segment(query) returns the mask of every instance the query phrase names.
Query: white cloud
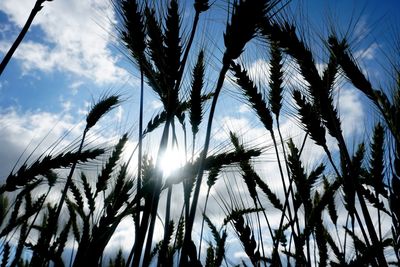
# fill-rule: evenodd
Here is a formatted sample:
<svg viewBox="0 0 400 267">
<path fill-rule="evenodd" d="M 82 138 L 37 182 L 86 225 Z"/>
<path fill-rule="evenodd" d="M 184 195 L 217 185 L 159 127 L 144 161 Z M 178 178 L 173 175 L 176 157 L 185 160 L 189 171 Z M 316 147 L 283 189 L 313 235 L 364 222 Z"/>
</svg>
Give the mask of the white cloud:
<svg viewBox="0 0 400 267">
<path fill-rule="evenodd" d="M 258 59 L 251 64 L 247 71 L 249 75 L 255 83 L 256 84 L 268 85 L 269 82 L 270 68 L 269 62 L 263 59 Z"/>
<path fill-rule="evenodd" d="M 161 101 L 159 100 L 154 100 L 152 101 L 151 102 L 151 108 L 157 110 L 161 108 L 162 108 L 163 105 Z"/>
<path fill-rule="evenodd" d="M 71 110 L 72 106 L 72 102 L 70 101 L 63 101 L 61 104 L 63 108 L 63 110 L 67 112 Z"/>
<path fill-rule="evenodd" d="M 0 146 L 0 180 L 3 180 L 10 172 L 20 156 L 23 163 L 32 152 L 29 161 L 38 159 L 41 155 L 50 153 L 54 155 L 61 152 L 65 152 L 66 148 L 71 149 L 78 146 L 77 142 L 82 134 L 85 122 L 84 116 L 80 117 L 73 116 L 67 111 L 76 107 L 68 101 L 63 101 L 64 111 L 61 113 L 50 113 L 39 110 L 22 112 L 14 108 L 4 110 L 0 109 Z M 115 144 L 116 140 L 120 138 L 121 133 L 118 127 L 110 127 L 110 125 L 121 125 L 120 117 L 123 110 L 121 109 L 106 115 L 108 119 L 102 119 L 88 134 L 86 139 L 88 144 L 92 146 L 99 145 L 103 147 Z M 128 150 L 131 151 L 135 144 L 130 141 Z M 19 162 L 18 166 L 22 163 Z"/>
<path fill-rule="evenodd" d="M 354 31 L 354 35 L 356 39 L 357 42 L 359 42 L 365 39 L 371 31 L 369 27 L 368 22 L 369 18 L 365 16 L 364 16 L 358 20 L 355 26 Z"/>
<path fill-rule="evenodd" d="M 72 118 L 68 115 L 62 116 L 45 112 L 28 112 L 24 114 L 18 114 L 17 110 L 11 109 L 0 113 L 0 123 L 2 126 L 0 129 L 0 136 L 3 136 L 0 140 L 0 147 L 3 147 L 0 151 L 1 164 L 0 167 L 0 177 L 4 178 L 11 170 L 16 161 L 26 148 L 26 156 L 34 150 L 36 146 L 40 144 L 44 140 L 45 142 L 35 151 L 35 155 L 39 155 L 45 151 L 52 144 L 67 132 L 74 128 L 75 124 L 72 122 Z M 76 127 L 74 131 L 78 130 Z M 75 131 L 71 134 L 74 135 Z"/>
<path fill-rule="evenodd" d="M 351 138 L 355 134 L 362 134 L 365 130 L 365 119 L 364 114 L 363 105 L 361 101 L 360 96 L 355 90 L 347 89 L 343 89 L 340 93 L 338 97 L 338 105 L 342 126 L 343 131 L 345 138 Z"/>
<path fill-rule="evenodd" d="M 113 8 L 107 0 L 93 0 L 87 1 L 72 0 L 68 1 L 61 1 L 45 2 L 42 10 L 37 15 L 33 23 L 43 31 L 42 40 L 29 41 L 25 40 L 18 49 L 14 57 L 22 61 L 22 66 L 24 73 L 37 69 L 44 72 L 59 71 L 66 71 L 73 74 L 91 79 L 99 84 L 126 80 L 127 72 L 116 65 L 118 58 L 112 54 L 109 48 L 112 41 L 110 33 L 114 31 L 112 23 L 114 16 Z M 29 0 L 21 0 L 17 2 L 12 0 L 5 0 L 0 2 L 0 10 L 6 13 L 11 21 L 20 27 L 24 24 L 35 1 Z M 0 51 L 5 52 L 11 44 L 11 40 L 5 41 L 3 40 L 0 45 Z"/>
<path fill-rule="evenodd" d="M 79 89 L 84 83 L 85 82 L 80 81 L 76 81 L 72 83 L 69 87 L 71 90 L 72 88 L 72 94 L 75 95 L 77 94 Z"/>
<path fill-rule="evenodd" d="M 361 59 L 364 60 L 372 60 L 375 58 L 377 51 L 378 50 L 380 46 L 376 43 L 373 43 L 368 47 L 364 49 L 356 50 L 358 51 L 354 52 L 354 57 L 359 60 Z"/>
<path fill-rule="evenodd" d="M 240 104 L 239 111 L 238 109 L 239 113 L 247 113 L 251 111 L 251 107 L 250 109 L 249 105 L 243 104 L 241 106 Z"/>
<path fill-rule="evenodd" d="M 229 133 L 232 132 L 236 134 L 244 143 L 250 146 L 255 145 L 257 146 L 266 142 L 269 134 L 264 128 L 260 127 L 256 127 L 247 119 L 242 117 L 238 118 L 229 116 L 225 116 L 218 123 L 221 127 L 215 127 L 213 136 L 214 139 L 220 142 L 222 141 L 230 140 Z"/>
</svg>

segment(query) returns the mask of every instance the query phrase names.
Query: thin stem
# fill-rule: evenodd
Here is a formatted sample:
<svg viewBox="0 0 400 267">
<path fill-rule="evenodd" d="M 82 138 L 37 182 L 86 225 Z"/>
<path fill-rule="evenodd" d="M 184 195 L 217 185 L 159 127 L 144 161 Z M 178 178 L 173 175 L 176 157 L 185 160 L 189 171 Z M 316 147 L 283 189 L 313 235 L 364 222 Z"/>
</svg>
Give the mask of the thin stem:
<svg viewBox="0 0 400 267">
<path fill-rule="evenodd" d="M 159 253 L 158 266 L 164 266 L 165 263 L 167 258 L 168 246 L 170 227 L 170 214 L 171 204 L 172 190 L 172 186 L 171 184 L 168 188 L 167 198 L 166 207 L 164 236 L 162 245 L 161 249 Z"/>
<path fill-rule="evenodd" d="M 292 198 L 292 202 L 293 204 L 295 200 L 294 197 L 295 195 L 293 191 L 292 180 L 290 179 L 289 172 L 290 174 L 287 158 L 286 150 L 280 128 L 279 116 L 277 114 L 276 118 L 277 128 L 278 133 L 281 143 L 286 170 L 288 175 L 289 182 L 290 184 L 286 192 L 286 189 L 285 191 L 285 195 L 288 199 L 290 194 Z M 299 223 L 297 219 L 297 214 L 295 214 L 295 220 L 297 227 L 298 233 L 300 232 Z M 289 213 L 289 219 L 291 214 L 290 204 L 291 203 L 287 202 L 287 206 Z M 304 147 L 305 141 L 307 137 L 307 135 L 306 135 L 303 142 L 302 147 L 299 153 L 301 153 L 301 152 Z M 279 157 L 278 158 L 278 162 L 280 162 Z"/>
<path fill-rule="evenodd" d="M 205 220 L 204 216 L 203 216 L 202 221 L 200 235 L 199 248 L 198 255 L 198 259 L 200 259 L 201 254 L 201 250 L 203 237 L 203 233 Z M 207 207 L 209 196 L 210 191 L 211 187 L 208 187 L 207 193 L 206 196 L 205 203 L 203 211 L 203 215 L 207 213 L 206 212 L 207 208 Z"/>
<path fill-rule="evenodd" d="M 273 244 L 275 240 L 275 238 L 273 234 L 271 226 L 265 211 L 265 209 L 262 209 L 262 212 L 266 221 L 268 229 L 270 233 Z M 262 206 L 262 204 L 260 199 L 258 195 L 257 196 L 257 200 L 260 206 L 261 208 Z"/>
<path fill-rule="evenodd" d="M 47 0 L 37 0 L 25 24 L 21 31 L 0 64 L 0 77 L 3 72 L 12 57 L 12 56 L 22 41 L 32 23 L 34 18 L 37 14 L 42 8 L 42 4 Z"/>
<path fill-rule="evenodd" d="M 205 142 L 201 156 L 196 183 L 193 195 L 193 199 L 192 204 L 190 209 L 190 213 L 186 224 L 186 228 L 184 240 L 184 244 L 182 250 L 182 255 L 180 265 L 186 266 L 187 262 L 187 247 L 191 240 L 191 234 L 197 206 L 203 174 L 205 163 L 210 142 L 212 124 L 216 106 L 220 92 L 222 88 L 225 78 L 225 76 L 229 68 L 230 62 L 225 62 L 228 60 L 224 60 L 224 63 L 220 72 L 216 87 L 215 92 L 211 106 L 209 116 L 206 133 Z"/>
<path fill-rule="evenodd" d="M 54 222 L 55 224 L 58 219 L 58 218 L 60 215 L 63 204 L 65 201 L 66 196 L 70 185 L 72 181 L 72 177 L 75 170 L 77 163 L 77 159 L 72 165 L 68 176 L 63 190 L 61 198 L 57 207 L 57 208 L 54 219 L 55 220 Z M 77 154 L 79 156 L 82 150 L 84 142 L 88 130 L 86 127 L 83 133 L 81 141 Z M 55 227 L 56 226 L 51 226 L 51 229 L 52 227 L 54 232 Z"/>
<path fill-rule="evenodd" d="M 149 203 L 148 209 L 145 209 L 142 218 L 140 225 L 140 229 L 138 235 L 135 239 L 133 258 L 131 267 L 139 266 L 142 255 L 143 246 L 147 233 L 147 242 L 145 252 L 148 255 L 145 255 L 143 265 L 147 261 L 149 261 L 150 252 L 154 229 L 155 221 L 158 205 L 159 196 L 161 188 L 161 182 L 162 174 L 160 168 L 160 161 L 166 149 L 168 142 L 169 133 L 170 119 L 165 122 L 163 133 L 161 139 L 157 157 L 156 168 L 155 176 L 151 178 L 155 180 L 155 186 L 154 186 L 151 198 L 151 203 Z M 149 224 L 149 219 L 150 221 L 150 227 Z"/>
<path fill-rule="evenodd" d="M 283 225 L 283 220 L 285 212 L 286 206 L 288 209 L 288 214 L 290 222 L 294 222 L 289 204 L 289 192 L 286 187 L 285 181 L 284 180 L 284 176 L 282 168 L 280 161 L 279 153 L 277 149 L 277 144 L 276 140 L 274 136 L 273 130 L 270 131 L 270 132 L 272 140 L 274 145 L 275 151 L 277 157 L 279 170 L 282 182 L 283 188 L 285 195 L 285 204 L 283 210 L 278 230 L 279 229 L 281 229 Z M 275 241 L 275 249 L 279 248 L 278 247 L 279 238 L 278 237 Z M 291 225 L 293 233 L 295 233 L 295 231 L 293 223 L 289 224 Z M 296 223 L 298 229 L 297 230 L 299 234 L 300 232 L 299 227 Z M 291 185 L 290 188 L 292 187 Z"/>
<path fill-rule="evenodd" d="M 196 12 L 195 15 L 192 28 L 190 37 L 187 45 L 181 62 L 180 67 L 178 74 L 177 79 L 175 86 L 175 90 L 180 87 L 181 80 L 183 76 L 183 72 L 184 70 L 191 46 L 193 42 L 197 27 L 199 19 L 200 12 Z"/>
<path fill-rule="evenodd" d="M 256 213 L 258 226 L 259 234 L 259 239 L 260 237 L 259 245 L 261 246 L 262 254 L 263 258 L 266 258 L 265 253 L 265 251 L 263 241 L 261 226 L 261 223 L 259 214 L 258 212 Z M 258 201 L 254 200 L 255 206 L 257 210 L 257 202 Z M 264 262 L 264 266 L 266 267 L 266 262 Z"/>
<path fill-rule="evenodd" d="M 169 130 L 172 120 L 170 116 L 166 121 L 162 137 L 159 148 L 156 164 L 155 184 L 154 189 L 152 196 L 152 202 L 150 216 L 150 223 L 148 233 L 143 262 L 143 266 L 148 266 L 150 262 L 150 255 L 153 237 L 155 225 L 155 219 L 156 221 L 158 207 L 161 190 L 162 178 L 162 171 L 160 167 L 161 160 L 167 148 L 168 141 L 169 137 Z"/>
<path fill-rule="evenodd" d="M 139 122 L 138 145 L 138 171 L 137 178 L 136 201 L 136 206 L 138 207 L 137 211 L 134 216 L 135 232 L 135 240 L 140 234 L 140 206 L 141 202 L 142 172 L 142 157 L 143 151 L 142 153 L 143 136 L 144 138 L 143 131 L 143 115 L 144 93 L 144 73 L 143 68 L 144 67 L 140 66 L 140 77 L 141 81 L 140 86 L 140 95 L 139 118 Z M 132 261 L 135 249 L 135 241 L 132 247 L 125 266 L 129 266 L 131 261 Z"/>
<path fill-rule="evenodd" d="M 142 154 L 143 132 L 143 109 L 144 95 L 143 97 L 144 91 L 144 73 L 142 67 L 140 72 L 141 74 L 140 100 L 139 115 L 139 126 L 138 147 L 138 167 L 137 188 L 137 200 L 136 204 L 138 208 L 140 206 L 141 196 L 141 182 L 142 160 Z M 140 230 L 139 229 L 140 219 L 140 211 L 138 211 L 136 215 L 135 223 L 136 231 Z"/>
</svg>

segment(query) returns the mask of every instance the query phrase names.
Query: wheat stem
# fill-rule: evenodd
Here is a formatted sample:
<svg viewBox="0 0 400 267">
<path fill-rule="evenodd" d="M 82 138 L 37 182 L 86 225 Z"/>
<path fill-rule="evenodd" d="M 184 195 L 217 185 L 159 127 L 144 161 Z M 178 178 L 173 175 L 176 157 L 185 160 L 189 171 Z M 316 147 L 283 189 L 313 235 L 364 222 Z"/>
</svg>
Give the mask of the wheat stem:
<svg viewBox="0 0 400 267">
<path fill-rule="evenodd" d="M 46 1 L 49 1 L 47 0 L 37 0 L 24 26 L 18 36 L 5 56 L 0 64 L 0 77 L 12 57 L 18 46 L 19 46 L 27 32 L 31 25 L 33 21 L 33 20 L 39 11 L 43 8 L 42 4 Z"/>
</svg>

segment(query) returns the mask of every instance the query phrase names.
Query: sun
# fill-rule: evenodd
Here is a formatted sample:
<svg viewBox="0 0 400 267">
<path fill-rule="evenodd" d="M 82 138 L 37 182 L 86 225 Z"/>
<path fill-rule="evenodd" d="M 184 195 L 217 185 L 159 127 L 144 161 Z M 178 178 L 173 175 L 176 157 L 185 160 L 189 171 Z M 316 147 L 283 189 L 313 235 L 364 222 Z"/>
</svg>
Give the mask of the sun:
<svg viewBox="0 0 400 267">
<path fill-rule="evenodd" d="M 161 159 L 160 166 L 161 169 L 165 178 L 167 178 L 176 170 L 183 166 L 185 162 L 185 155 L 183 151 L 181 151 L 175 147 L 167 149 L 167 150 L 164 154 Z"/>
</svg>

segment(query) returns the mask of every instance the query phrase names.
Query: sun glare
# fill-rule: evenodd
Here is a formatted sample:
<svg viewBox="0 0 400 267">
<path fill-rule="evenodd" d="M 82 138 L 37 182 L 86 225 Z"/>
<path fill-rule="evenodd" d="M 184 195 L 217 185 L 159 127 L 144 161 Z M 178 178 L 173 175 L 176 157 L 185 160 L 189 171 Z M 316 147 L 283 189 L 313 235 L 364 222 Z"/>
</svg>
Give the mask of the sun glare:
<svg viewBox="0 0 400 267">
<path fill-rule="evenodd" d="M 163 172 L 164 177 L 166 177 L 170 176 L 173 172 L 183 166 L 185 162 L 185 157 L 184 152 L 181 151 L 176 148 L 169 148 L 165 153 L 163 157 L 162 158 L 160 166 Z"/>
</svg>

